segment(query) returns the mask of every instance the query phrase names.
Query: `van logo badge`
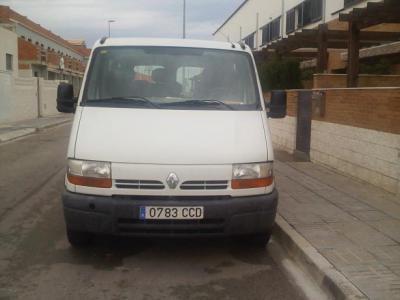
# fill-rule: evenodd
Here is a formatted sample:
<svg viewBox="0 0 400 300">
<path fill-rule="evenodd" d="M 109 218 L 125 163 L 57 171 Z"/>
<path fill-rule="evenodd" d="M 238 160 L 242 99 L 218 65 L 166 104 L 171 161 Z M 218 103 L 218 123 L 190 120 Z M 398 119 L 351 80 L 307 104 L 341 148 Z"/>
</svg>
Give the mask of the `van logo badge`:
<svg viewBox="0 0 400 300">
<path fill-rule="evenodd" d="M 170 173 L 167 178 L 166 181 L 167 184 L 170 189 L 175 189 L 177 186 L 179 182 L 179 180 L 178 176 L 174 173 Z"/>
</svg>

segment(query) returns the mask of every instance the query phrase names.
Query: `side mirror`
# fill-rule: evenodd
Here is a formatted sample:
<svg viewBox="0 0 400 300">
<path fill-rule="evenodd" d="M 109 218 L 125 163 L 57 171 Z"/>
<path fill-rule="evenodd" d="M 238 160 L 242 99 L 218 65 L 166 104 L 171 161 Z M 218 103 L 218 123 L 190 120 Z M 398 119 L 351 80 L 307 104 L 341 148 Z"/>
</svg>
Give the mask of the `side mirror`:
<svg viewBox="0 0 400 300">
<path fill-rule="evenodd" d="M 269 110 L 267 114 L 269 118 L 277 118 L 275 119 L 281 118 L 285 118 L 286 116 L 287 104 L 287 96 L 286 91 L 280 90 L 276 90 L 271 92 L 271 97 L 270 101 L 268 105 Z"/>
<path fill-rule="evenodd" d="M 59 112 L 70 113 L 74 113 L 76 108 L 77 98 L 74 98 L 74 95 L 73 84 L 61 83 L 58 85 L 57 94 L 57 109 Z"/>
</svg>

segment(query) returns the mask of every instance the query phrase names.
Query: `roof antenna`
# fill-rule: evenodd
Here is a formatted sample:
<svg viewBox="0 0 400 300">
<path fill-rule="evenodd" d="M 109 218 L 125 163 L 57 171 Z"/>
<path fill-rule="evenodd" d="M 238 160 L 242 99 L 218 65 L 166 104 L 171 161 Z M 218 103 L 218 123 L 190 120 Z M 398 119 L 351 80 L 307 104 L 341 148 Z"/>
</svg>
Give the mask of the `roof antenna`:
<svg viewBox="0 0 400 300">
<path fill-rule="evenodd" d="M 236 47 L 236 45 L 232 42 L 231 41 L 231 45 L 234 50 Z"/>
<path fill-rule="evenodd" d="M 244 50 L 246 49 L 246 45 L 242 42 L 244 41 L 240 41 L 239 43 L 240 47 Z"/>
<path fill-rule="evenodd" d="M 109 37 L 102 37 L 100 41 L 100 45 L 101 43 L 103 45 L 107 39 Z"/>
</svg>

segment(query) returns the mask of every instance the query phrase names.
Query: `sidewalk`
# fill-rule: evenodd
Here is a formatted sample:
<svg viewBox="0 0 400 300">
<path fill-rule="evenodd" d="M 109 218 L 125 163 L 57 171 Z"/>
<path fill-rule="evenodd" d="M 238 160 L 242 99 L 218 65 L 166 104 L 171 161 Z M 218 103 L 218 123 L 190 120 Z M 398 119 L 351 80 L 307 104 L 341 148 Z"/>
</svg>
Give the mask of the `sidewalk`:
<svg viewBox="0 0 400 300">
<path fill-rule="evenodd" d="M 368 298 L 375 299 L 400 299 L 400 199 L 376 187 L 340 174 L 318 165 L 308 162 L 295 162 L 290 155 L 278 152 L 275 168 L 277 182 L 280 194 L 279 213 L 284 220 L 298 233 L 303 237 L 331 264 Z"/>
<path fill-rule="evenodd" d="M 63 114 L 49 117 L 46 117 L 29 120 L 11 123 L 4 124 L 0 124 L 0 143 L 8 141 L 22 137 L 33 133 L 39 130 L 55 126 L 72 121 L 73 117 L 72 115 Z"/>
</svg>

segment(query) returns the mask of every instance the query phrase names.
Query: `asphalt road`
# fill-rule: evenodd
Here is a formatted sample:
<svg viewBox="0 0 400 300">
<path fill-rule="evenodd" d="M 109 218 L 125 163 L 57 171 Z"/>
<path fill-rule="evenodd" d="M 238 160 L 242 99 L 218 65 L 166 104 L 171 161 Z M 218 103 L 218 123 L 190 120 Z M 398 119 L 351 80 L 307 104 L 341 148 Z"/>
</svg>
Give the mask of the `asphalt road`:
<svg viewBox="0 0 400 300">
<path fill-rule="evenodd" d="M 41 132 L 24 139 L 0 145 L 0 299 L 218 299 L 301 299 L 301 293 L 272 259 L 268 250 L 250 248 L 236 244 L 227 240 L 149 240 L 106 238 L 98 237 L 90 248 L 78 250 L 71 248 L 66 239 L 60 196 L 63 189 L 66 150 L 70 126 L 65 125 Z"/>
</svg>

